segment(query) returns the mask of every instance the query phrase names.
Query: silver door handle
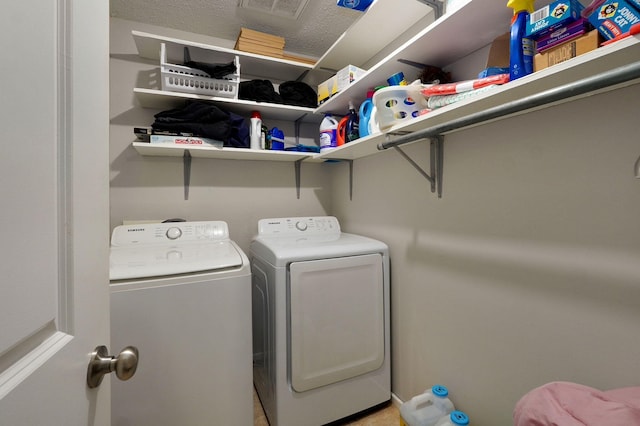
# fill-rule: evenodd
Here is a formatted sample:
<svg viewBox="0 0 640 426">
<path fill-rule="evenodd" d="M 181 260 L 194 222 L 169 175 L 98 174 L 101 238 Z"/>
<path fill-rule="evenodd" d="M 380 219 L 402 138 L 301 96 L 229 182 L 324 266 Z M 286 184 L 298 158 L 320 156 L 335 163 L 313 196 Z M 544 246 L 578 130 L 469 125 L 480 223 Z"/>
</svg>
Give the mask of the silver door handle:
<svg viewBox="0 0 640 426">
<path fill-rule="evenodd" d="M 88 367 L 87 374 L 87 384 L 89 388 L 95 388 L 99 386 L 103 379 L 104 375 L 115 371 L 118 378 L 124 381 L 130 379 L 135 373 L 137 368 L 139 356 L 138 349 L 132 345 L 125 348 L 116 356 L 109 356 L 107 346 L 98 346 L 92 354 Z"/>
</svg>

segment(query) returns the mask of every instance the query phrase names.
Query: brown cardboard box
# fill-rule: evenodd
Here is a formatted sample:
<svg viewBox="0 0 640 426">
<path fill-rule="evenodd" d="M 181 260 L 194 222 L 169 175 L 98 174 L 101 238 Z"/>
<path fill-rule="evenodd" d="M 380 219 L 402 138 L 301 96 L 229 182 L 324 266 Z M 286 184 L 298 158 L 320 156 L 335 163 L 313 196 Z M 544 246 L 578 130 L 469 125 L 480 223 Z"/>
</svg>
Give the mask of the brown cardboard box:
<svg viewBox="0 0 640 426">
<path fill-rule="evenodd" d="M 495 38 L 491 44 L 486 65 L 487 68 L 493 67 L 502 68 L 509 68 L 510 64 L 510 31 L 504 34 Z"/>
<path fill-rule="evenodd" d="M 602 40 L 598 30 L 593 30 L 588 33 L 578 38 L 555 47 L 544 52 L 534 55 L 534 71 L 538 71 L 548 67 L 565 61 L 598 48 Z"/>
</svg>

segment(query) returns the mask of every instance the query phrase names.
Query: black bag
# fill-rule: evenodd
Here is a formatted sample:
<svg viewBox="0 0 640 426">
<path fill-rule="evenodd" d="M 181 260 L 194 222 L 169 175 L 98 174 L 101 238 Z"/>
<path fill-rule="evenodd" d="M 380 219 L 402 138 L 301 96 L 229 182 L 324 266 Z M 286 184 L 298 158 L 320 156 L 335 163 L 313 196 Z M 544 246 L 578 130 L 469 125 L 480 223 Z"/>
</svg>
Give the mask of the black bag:
<svg viewBox="0 0 640 426">
<path fill-rule="evenodd" d="M 287 81 L 279 85 L 279 92 L 282 99 L 283 103 L 287 104 L 314 108 L 317 107 L 317 93 L 310 86 L 303 82 L 295 81 Z"/>
<path fill-rule="evenodd" d="M 241 82 L 239 83 L 238 98 L 246 100 L 250 100 L 258 102 L 283 103 L 280 95 L 276 92 L 272 83 L 270 80 L 261 80 L 253 80 Z"/>
</svg>

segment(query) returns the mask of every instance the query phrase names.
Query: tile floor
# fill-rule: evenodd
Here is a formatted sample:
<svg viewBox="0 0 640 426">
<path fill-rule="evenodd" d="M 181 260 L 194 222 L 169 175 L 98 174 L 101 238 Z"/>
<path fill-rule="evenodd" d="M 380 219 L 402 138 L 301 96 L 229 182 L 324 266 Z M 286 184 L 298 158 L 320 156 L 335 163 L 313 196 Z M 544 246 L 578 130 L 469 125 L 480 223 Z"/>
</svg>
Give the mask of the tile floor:
<svg viewBox="0 0 640 426">
<path fill-rule="evenodd" d="M 349 418 L 342 422 L 332 423 L 331 426 L 395 426 L 399 425 L 399 411 L 397 407 L 391 403 L 387 404 L 371 412 L 367 412 L 360 416 Z M 269 426 L 268 422 L 256 393 L 254 389 L 254 426 Z"/>
</svg>

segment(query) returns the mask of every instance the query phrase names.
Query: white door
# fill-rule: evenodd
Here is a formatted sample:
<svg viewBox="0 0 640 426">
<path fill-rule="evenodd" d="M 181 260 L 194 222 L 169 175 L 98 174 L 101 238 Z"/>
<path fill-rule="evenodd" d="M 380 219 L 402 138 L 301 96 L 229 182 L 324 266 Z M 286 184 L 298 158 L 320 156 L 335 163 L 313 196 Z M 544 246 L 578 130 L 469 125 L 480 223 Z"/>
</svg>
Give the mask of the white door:
<svg viewBox="0 0 640 426">
<path fill-rule="evenodd" d="M 89 354 L 99 345 L 108 345 L 109 330 L 108 301 L 108 41 L 108 2 L 85 0 L 30 0 L 3 2 L 0 20 L 0 182 L 2 244 L 0 254 L 0 425 L 39 426 L 109 425 L 110 395 L 109 378 L 97 389 L 87 389 L 86 377 Z"/>
</svg>

